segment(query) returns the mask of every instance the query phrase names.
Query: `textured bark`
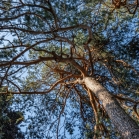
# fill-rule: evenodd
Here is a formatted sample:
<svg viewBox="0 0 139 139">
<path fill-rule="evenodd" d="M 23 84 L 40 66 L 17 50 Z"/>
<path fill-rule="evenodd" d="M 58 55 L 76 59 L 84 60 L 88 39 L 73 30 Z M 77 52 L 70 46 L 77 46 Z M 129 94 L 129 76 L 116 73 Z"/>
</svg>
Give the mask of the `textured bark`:
<svg viewBox="0 0 139 139">
<path fill-rule="evenodd" d="M 84 80 L 85 85 L 95 94 L 102 103 L 108 115 L 111 120 L 111 121 L 115 127 L 116 127 L 118 131 L 124 139 L 139 139 L 139 127 L 135 121 L 123 110 L 117 101 L 102 85 L 97 81 L 93 78 L 89 77 L 85 77 Z"/>
</svg>

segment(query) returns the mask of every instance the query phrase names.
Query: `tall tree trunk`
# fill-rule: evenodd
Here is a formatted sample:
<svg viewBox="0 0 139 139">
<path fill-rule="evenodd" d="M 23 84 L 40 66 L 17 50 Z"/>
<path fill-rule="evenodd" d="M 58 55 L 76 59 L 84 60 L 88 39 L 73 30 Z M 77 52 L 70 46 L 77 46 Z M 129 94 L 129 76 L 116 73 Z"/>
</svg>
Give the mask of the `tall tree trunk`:
<svg viewBox="0 0 139 139">
<path fill-rule="evenodd" d="M 98 81 L 97 82 L 94 78 L 90 77 L 85 77 L 84 80 L 84 82 L 87 88 L 89 88 L 98 98 L 102 103 L 110 119 L 113 124 L 117 129 L 121 136 L 125 139 L 139 139 L 139 128 L 136 122 L 123 110 L 117 101 Z"/>
</svg>

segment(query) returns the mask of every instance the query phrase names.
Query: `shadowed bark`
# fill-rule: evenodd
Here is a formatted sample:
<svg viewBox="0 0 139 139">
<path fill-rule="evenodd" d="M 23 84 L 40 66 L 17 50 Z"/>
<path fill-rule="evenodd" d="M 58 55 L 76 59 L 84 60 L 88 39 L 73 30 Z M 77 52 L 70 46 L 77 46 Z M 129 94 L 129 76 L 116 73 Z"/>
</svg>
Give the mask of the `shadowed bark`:
<svg viewBox="0 0 139 139">
<path fill-rule="evenodd" d="M 89 77 L 85 77 L 84 80 L 85 85 L 95 94 L 102 103 L 105 109 L 108 114 L 109 117 L 114 125 L 118 130 L 121 135 L 122 135 L 124 139 L 139 139 L 139 128 L 135 121 L 123 110 L 117 101 L 102 85 L 93 78 Z"/>
</svg>

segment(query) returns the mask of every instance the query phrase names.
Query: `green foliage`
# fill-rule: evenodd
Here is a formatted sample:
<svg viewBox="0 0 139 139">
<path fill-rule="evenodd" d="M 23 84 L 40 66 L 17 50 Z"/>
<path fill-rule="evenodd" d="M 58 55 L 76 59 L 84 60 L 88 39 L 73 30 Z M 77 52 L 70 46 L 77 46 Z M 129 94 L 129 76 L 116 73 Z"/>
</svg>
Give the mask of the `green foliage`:
<svg viewBox="0 0 139 139">
<path fill-rule="evenodd" d="M 4 7 L 4 9 L 1 8 L 0 27 L 4 34 L 0 39 L 0 84 L 6 84 L 11 92 L 44 92 L 44 95 L 26 95 L 18 96 L 14 99 L 14 103 L 11 101 L 13 96 L 11 95 L 1 97 L 0 106 L 1 104 L 1 115 L 0 120 L 1 124 L 0 129 L 0 138 L 11 138 L 11 129 L 15 129 L 14 138 L 22 138 L 23 136 L 17 126 L 23 121 L 23 114 L 17 111 L 11 110 L 8 108 L 10 103 L 22 110 L 28 115 L 24 121 L 27 127 L 26 135 L 25 138 L 32 138 L 37 139 L 48 138 L 79 138 L 90 139 L 96 136 L 99 138 L 106 137 L 104 138 L 118 139 L 119 137 L 106 113 L 100 103 L 99 99 L 96 104 L 100 107 L 98 113 L 99 121 L 95 122 L 95 116 L 91 106 L 89 98 L 86 92 L 85 87 L 74 82 L 77 78 L 81 79 L 83 77 L 80 70 L 72 63 L 70 63 L 72 60 L 86 70 L 88 66 L 86 74 L 96 79 L 110 92 L 115 95 L 119 94 L 133 99 L 138 101 L 139 65 L 138 67 L 139 53 L 138 48 L 139 44 L 138 29 L 138 21 L 137 14 L 133 16 L 125 11 L 125 7 L 118 9 L 113 9 L 113 5 L 111 4 L 111 0 L 102 1 L 98 0 L 83 0 L 79 1 L 73 0 L 54 0 L 48 1 L 44 0 L 34 1 L 36 0 L 18 1 L 16 2 L 11 0 L 10 2 L 0 2 L 0 7 Z M 119 101 L 121 105 L 124 104 L 123 108 L 136 120 L 133 103 L 126 101 Z M 101 125 L 102 123 L 106 128 L 106 129 L 94 131 L 95 124 Z M 89 37 L 89 30 L 92 34 L 92 40 L 88 43 L 89 50 L 85 47 Z M 10 41 L 6 38 L 9 34 L 13 36 L 13 40 Z M 71 56 L 71 47 L 75 47 L 75 52 Z M 5 136 L 8 131 L 10 133 L 8 137 Z M 70 78 L 66 78 L 69 75 L 74 75 Z M 57 83 L 52 89 L 50 88 L 56 83 Z M 90 49 L 91 56 L 88 54 Z M 66 80 L 61 81 L 64 77 Z M 48 89 L 51 89 L 48 94 Z"/>
<path fill-rule="evenodd" d="M 1 95 L 0 98 L 0 139 L 24 139 L 24 135 L 23 134 L 18 126 L 23 120 L 23 114 L 20 112 L 12 110 L 10 107 L 12 104 L 12 98 L 13 100 L 12 96 L 8 95 Z"/>
</svg>

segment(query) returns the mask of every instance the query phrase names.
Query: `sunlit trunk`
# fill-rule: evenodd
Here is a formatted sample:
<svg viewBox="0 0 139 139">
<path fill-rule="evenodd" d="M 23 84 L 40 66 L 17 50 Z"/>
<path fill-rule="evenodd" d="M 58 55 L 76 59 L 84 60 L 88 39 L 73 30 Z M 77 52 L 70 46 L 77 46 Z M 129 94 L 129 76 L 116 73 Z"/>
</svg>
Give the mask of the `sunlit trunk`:
<svg viewBox="0 0 139 139">
<path fill-rule="evenodd" d="M 104 108 L 106 111 L 108 115 L 111 120 L 111 121 L 116 128 L 120 134 L 124 139 L 139 139 L 139 128 L 135 121 L 123 110 L 117 101 L 102 85 L 97 81 L 93 78 L 89 77 L 85 77 L 84 80 L 85 85 L 95 94 L 102 103 Z"/>
</svg>

